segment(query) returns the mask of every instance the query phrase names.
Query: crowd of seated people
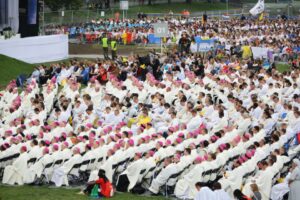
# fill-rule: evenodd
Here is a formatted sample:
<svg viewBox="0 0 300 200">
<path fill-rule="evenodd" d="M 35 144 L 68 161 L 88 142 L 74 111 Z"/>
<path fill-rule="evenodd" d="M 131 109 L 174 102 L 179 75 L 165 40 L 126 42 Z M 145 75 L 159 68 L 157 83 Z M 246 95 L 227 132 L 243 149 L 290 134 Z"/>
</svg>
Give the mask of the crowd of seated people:
<svg viewBox="0 0 300 200">
<path fill-rule="evenodd" d="M 116 60 L 80 61 L 73 60 L 69 63 L 52 64 L 50 67 L 38 66 L 19 92 L 16 81 L 11 81 L 1 93 L 0 106 L 1 123 L 0 128 L 0 176 L 3 184 L 41 184 L 54 183 L 57 187 L 98 180 L 99 170 L 103 171 L 107 179 L 120 191 L 128 191 L 141 193 L 148 189 L 151 194 L 173 195 L 183 199 L 200 199 L 202 194 L 211 193 L 209 187 L 227 193 L 230 199 L 242 195 L 253 196 L 255 184 L 263 200 L 273 199 L 275 192 L 287 194 L 286 185 L 275 185 L 278 179 L 285 176 L 294 158 L 298 156 L 300 149 L 297 135 L 300 131 L 300 86 L 299 52 L 293 49 L 288 55 L 291 60 L 289 71 L 282 73 L 276 70 L 276 63 L 266 68 L 256 61 L 258 67 L 253 70 L 253 61 L 244 49 L 240 55 L 230 52 L 223 56 L 218 56 L 214 50 L 204 55 L 185 52 L 171 52 L 166 55 L 159 55 L 154 52 L 145 57 L 138 56 L 120 57 Z M 261 31 L 267 39 L 273 30 L 282 29 L 282 36 L 278 35 L 269 44 L 280 49 L 284 44 L 288 47 L 298 47 L 299 30 L 295 21 L 279 21 L 272 21 L 269 25 L 261 24 Z M 225 41 L 244 37 L 226 33 L 222 31 L 219 36 L 219 40 L 226 36 Z M 284 31 L 295 31 L 298 35 L 289 38 Z M 257 43 L 267 44 L 269 40 L 260 38 Z M 295 29 L 285 29 L 286 25 Z M 231 27 L 238 32 L 238 27 Z"/>
</svg>

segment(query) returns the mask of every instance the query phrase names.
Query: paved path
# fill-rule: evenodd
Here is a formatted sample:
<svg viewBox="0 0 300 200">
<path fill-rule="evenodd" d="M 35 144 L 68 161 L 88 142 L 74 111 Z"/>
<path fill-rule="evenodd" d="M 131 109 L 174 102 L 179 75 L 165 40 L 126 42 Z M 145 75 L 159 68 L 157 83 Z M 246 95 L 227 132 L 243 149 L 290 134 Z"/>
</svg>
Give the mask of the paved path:
<svg viewBox="0 0 300 200">
<path fill-rule="evenodd" d="M 98 59 L 96 58 L 104 59 L 104 56 L 99 54 L 71 54 L 70 53 L 69 58 L 83 58 Z"/>
</svg>

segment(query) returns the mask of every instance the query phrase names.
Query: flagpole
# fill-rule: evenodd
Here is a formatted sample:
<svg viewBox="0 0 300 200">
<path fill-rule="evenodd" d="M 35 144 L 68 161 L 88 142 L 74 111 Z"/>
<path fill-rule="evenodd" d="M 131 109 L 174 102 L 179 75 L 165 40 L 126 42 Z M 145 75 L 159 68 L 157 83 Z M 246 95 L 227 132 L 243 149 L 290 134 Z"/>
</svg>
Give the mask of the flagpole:
<svg viewBox="0 0 300 200">
<path fill-rule="evenodd" d="M 229 5 L 228 7 L 229 0 L 226 0 L 226 5 L 227 11 L 227 15 L 229 15 Z"/>
</svg>

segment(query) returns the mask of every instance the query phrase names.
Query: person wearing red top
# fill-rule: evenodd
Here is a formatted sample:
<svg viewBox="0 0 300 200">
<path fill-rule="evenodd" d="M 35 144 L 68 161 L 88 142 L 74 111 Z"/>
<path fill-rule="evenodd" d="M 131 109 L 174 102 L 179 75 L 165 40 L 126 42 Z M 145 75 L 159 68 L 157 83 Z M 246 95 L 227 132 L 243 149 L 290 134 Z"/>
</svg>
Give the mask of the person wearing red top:
<svg viewBox="0 0 300 200">
<path fill-rule="evenodd" d="M 240 200 L 251 200 L 253 199 L 245 195 L 240 191 L 242 190 L 236 189 L 233 194 L 234 194 L 235 199 Z"/>
<path fill-rule="evenodd" d="M 100 189 L 99 196 L 103 196 L 104 197 L 109 198 L 113 195 L 111 195 L 112 189 L 112 185 L 109 181 L 105 176 L 104 174 L 104 177 L 99 178 L 95 183 L 98 184 Z"/>
<path fill-rule="evenodd" d="M 99 187 L 99 197 L 102 197 L 109 198 L 113 196 L 113 187 L 112 185 L 107 178 L 104 170 L 99 170 L 98 177 L 99 175 L 99 179 L 95 181 L 87 183 L 87 185 L 86 189 L 79 193 L 82 194 L 90 195 L 92 191 L 92 190 L 97 183 Z"/>
</svg>

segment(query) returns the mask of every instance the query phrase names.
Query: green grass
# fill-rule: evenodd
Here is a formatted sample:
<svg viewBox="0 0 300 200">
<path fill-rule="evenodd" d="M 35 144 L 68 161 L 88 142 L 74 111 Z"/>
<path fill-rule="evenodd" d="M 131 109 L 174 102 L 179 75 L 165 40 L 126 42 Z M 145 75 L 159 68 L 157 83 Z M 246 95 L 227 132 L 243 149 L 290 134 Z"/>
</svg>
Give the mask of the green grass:
<svg viewBox="0 0 300 200">
<path fill-rule="evenodd" d="M 92 199 L 86 196 L 75 194 L 79 192 L 79 189 L 68 189 L 60 188 L 58 189 L 54 188 L 50 188 L 43 186 L 44 187 L 28 186 L 17 186 L 13 187 L 5 186 L 0 186 L 0 200 L 87 200 Z M 123 193 L 121 194 L 117 193 L 113 198 L 110 199 L 115 200 L 162 200 L 167 198 L 161 197 L 145 197 L 127 193 Z"/>
<path fill-rule="evenodd" d="M 191 4 L 182 3 L 162 4 L 136 6 L 130 7 L 127 12 L 126 16 L 130 18 L 137 18 L 137 13 L 141 12 L 146 13 L 169 13 L 170 10 L 172 10 L 174 14 L 179 14 L 185 9 L 189 10 L 191 13 L 195 12 L 199 12 L 217 10 L 226 10 L 226 3 L 216 2 L 212 3 L 204 2 L 195 2 Z M 54 23 L 54 24 L 75 23 L 80 23 L 89 21 L 92 19 L 102 18 L 100 17 L 101 11 L 89 10 L 79 10 L 75 11 L 64 11 L 64 17 L 61 16 L 61 12 L 49 12 L 45 13 L 45 24 L 49 24 Z M 113 8 L 109 11 L 105 11 L 105 18 L 109 18 L 114 17 L 114 13 L 120 12 L 120 18 L 122 18 L 122 11 L 119 10 L 119 8 Z M 235 8 L 230 5 L 229 9 Z"/>
<path fill-rule="evenodd" d="M 0 88 L 1 88 L 5 87 L 7 83 L 13 79 L 16 79 L 18 75 L 23 74 L 29 75 L 33 70 L 34 69 L 34 65 L 23 62 L 6 56 L 0 54 Z"/>
<path fill-rule="evenodd" d="M 276 68 L 279 72 L 283 73 L 281 72 L 289 71 L 290 70 L 290 66 L 286 63 L 276 63 Z"/>
</svg>

